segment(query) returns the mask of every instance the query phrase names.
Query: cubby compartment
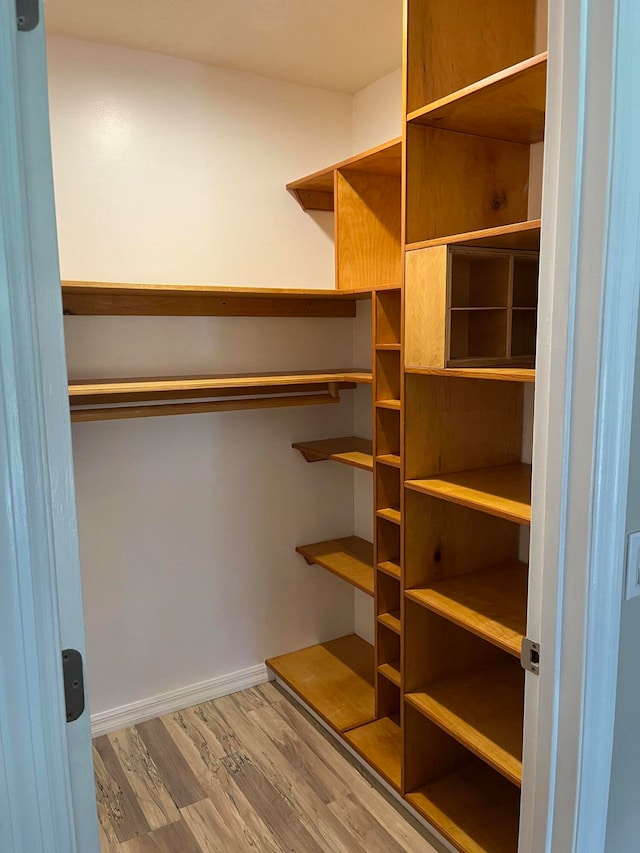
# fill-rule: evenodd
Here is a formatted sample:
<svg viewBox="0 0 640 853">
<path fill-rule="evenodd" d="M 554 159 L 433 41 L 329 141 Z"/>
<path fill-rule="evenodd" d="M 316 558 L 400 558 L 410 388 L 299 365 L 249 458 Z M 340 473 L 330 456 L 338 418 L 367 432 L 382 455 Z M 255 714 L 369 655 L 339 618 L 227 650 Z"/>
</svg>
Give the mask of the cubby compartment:
<svg viewBox="0 0 640 853">
<path fill-rule="evenodd" d="M 535 309 L 529 308 L 514 308 L 512 312 L 511 341 L 510 354 L 513 359 L 524 359 L 527 361 L 535 359 L 537 324 L 537 313 Z"/>
<path fill-rule="evenodd" d="M 376 538 L 377 558 L 377 566 L 381 571 L 390 576 L 399 580 L 401 575 L 400 560 L 401 549 L 400 540 L 401 539 L 399 526 L 377 516 L 376 521 L 377 534 Z"/>
<path fill-rule="evenodd" d="M 377 668 L 378 680 L 378 695 L 377 716 L 390 716 L 399 712 L 400 706 L 400 694 L 401 676 L 400 672 L 401 644 L 400 636 L 382 624 L 377 624 L 377 644 L 378 664 Z"/>
<path fill-rule="evenodd" d="M 376 510 L 391 508 L 400 510 L 400 474 L 399 470 L 393 467 L 382 465 L 376 466 Z"/>
<path fill-rule="evenodd" d="M 487 363 L 493 360 L 504 363 L 508 355 L 507 335 L 508 331 L 508 309 L 479 309 L 475 310 L 453 309 L 450 315 L 449 364 L 481 361 Z"/>
<path fill-rule="evenodd" d="M 400 619 L 400 585 L 399 581 L 385 574 L 381 573 L 377 579 L 378 585 L 376 602 L 378 615 L 390 613 Z"/>
<path fill-rule="evenodd" d="M 453 309 L 468 308 L 506 308 L 509 303 L 510 258 L 509 254 L 493 254 L 471 249 L 452 249 L 450 255 L 450 304 Z"/>
<path fill-rule="evenodd" d="M 404 787 L 407 801 L 458 850 L 474 853 L 517 853 L 520 800 L 519 789 L 437 726 L 405 700 L 404 725 Z"/>
<path fill-rule="evenodd" d="M 376 446 L 375 451 L 376 455 L 400 455 L 400 412 L 384 407 L 376 406 Z"/>
<path fill-rule="evenodd" d="M 539 260 L 537 254 L 530 256 L 519 255 L 514 258 L 513 281 L 513 291 L 512 304 L 514 308 L 537 308 L 538 298 Z"/>
<path fill-rule="evenodd" d="M 376 345 L 381 347 L 388 346 L 400 345 L 401 341 L 401 295 L 400 290 L 378 291 L 374 296 L 375 302 L 375 333 Z"/>
<path fill-rule="evenodd" d="M 401 397 L 401 376 L 400 351 L 378 351 L 376 354 L 376 400 L 380 401 L 395 400 L 399 401 Z"/>
</svg>

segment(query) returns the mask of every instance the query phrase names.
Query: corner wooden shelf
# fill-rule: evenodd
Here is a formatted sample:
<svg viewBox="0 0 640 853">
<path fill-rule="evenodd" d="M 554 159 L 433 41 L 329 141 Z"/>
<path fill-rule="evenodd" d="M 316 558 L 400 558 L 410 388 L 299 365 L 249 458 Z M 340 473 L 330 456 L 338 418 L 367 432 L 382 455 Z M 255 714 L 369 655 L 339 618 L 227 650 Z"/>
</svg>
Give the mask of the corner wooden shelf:
<svg viewBox="0 0 640 853">
<path fill-rule="evenodd" d="M 399 509 L 393 508 L 384 508 L 376 511 L 376 515 L 380 518 L 385 519 L 397 525 L 401 525 L 401 513 Z"/>
<path fill-rule="evenodd" d="M 406 597 L 475 634 L 519 659 L 522 641 L 526 631 L 527 585 L 528 570 L 525 564 L 513 561 L 433 583 L 429 588 L 406 590 Z"/>
<path fill-rule="evenodd" d="M 332 403 L 339 402 L 339 391 L 355 387 L 357 383 L 371 384 L 372 378 L 370 371 L 338 371 L 282 373 L 228 374 L 216 375 L 80 380 L 71 380 L 68 387 L 72 421 L 88 421 L 221 411 Z M 230 396 L 254 399 L 218 400 L 211 399 Z M 121 405 L 127 403 L 136 404 L 132 406 Z"/>
<path fill-rule="evenodd" d="M 443 376 L 450 378 L 456 378 L 486 380 L 505 381 L 521 383 L 535 383 L 535 368 L 474 368 L 470 367 L 462 368 L 432 368 L 406 367 L 405 372 L 410 374 Z"/>
<path fill-rule="evenodd" d="M 372 646 L 356 635 L 351 635 L 267 660 L 265 664 L 332 728 L 338 732 L 343 733 L 372 721 L 375 717 L 374 676 L 374 652 Z"/>
<path fill-rule="evenodd" d="M 396 580 L 400 580 L 401 576 L 401 568 L 399 564 L 395 562 L 391 561 L 384 561 L 377 564 L 377 568 L 384 573 L 396 579 Z"/>
<path fill-rule="evenodd" d="M 307 462 L 325 461 L 330 460 L 368 471 L 373 471 L 372 440 L 353 436 L 330 439 L 293 443 L 292 447 L 300 451 Z"/>
<path fill-rule="evenodd" d="M 400 610 L 392 612 L 380 614 L 377 618 L 378 623 L 385 626 L 390 630 L 397 634 L 401 634 L 401 629 Z"/>
<path fill-rule="evenodd" d="M 519 790 L 477 758 L 465 765 L 408 794 L 405 799 L 451 843 L 459 850 L 471 853 L 515 853 L 518 845 L 519 813 Z"/>
<path fill-rule="evenodd" d="M 304 210 L 319 210 L 330 211 L 334 210 L 334 189 L 335 173 L 339 171 L 359 172 L 397 177 L 401 175 L 401 138 L 397 138 L 328 167 L 287 184 L 287 190 L 292 193 Z"/>
<path fill-rule="evenodd" d="M 296 551 L 303 556 L 309 565 L 315 564 L 334 574 L 372 597 L 374 593 L 373 544 L 357 536 L 350 536 L 343 538 L 296 547 Z"/>
<path fill-rule="evenodd" d="M 488 77 L 410 113 L 407 117 L 409 123 L 482 136 L 513 142 L 531 144 L 542 140 L 544 135 L 546 88 L 547 52 L 543 52 Z"/>
<path fill-rule="evenodd" d="M 341 290 L 254 288 L 197 285 L 141 284 L 108 282 L 62 281 L 63 314 L 73 316 L 128 315 L 143 316 L 287 317 L 354 317 L 356 313 L 356 301 L 371 299 L 372 288 Z"/>
<path fill-rule="evenodd" d="M 407 488 L 521 524 L 529 525 L 531 518 L 530 492 L 531 488 L 531 466 L 521 463 L 464 471 L 426 479 L 406 481 Z"/>
<path fill-rule="evenodd" d="M 418 692 L 406 694 L 406 701 L 514 784 L 520 786 L 522 782 L 522 749 L 524 674 L 517 662 L 506 660 L 489 667 L 450 677 L 429 685 Z"/>
<path fill-rule="evenodd" d="M 400 660 L 396 660 L 389 663 L 381 664 L 378 668 L 378 672 L 399 688 L 401 685 Z"/>
<path fill-rule="evenodd" d="M 531 250 L 540 250 L 540 237 L 541 219 L 534 219 L 490 228 L 440 237 L 428 240 L 412 242 L 406 245 L 407 251 L 450 245 L 460 245 L 492 249 Z"/>
<path fill-rule="evenodd" d="M 399 791 L 401 787 L 401 764 L 402 742 L 399 720 L 388 717 L 383 717 L 365 725 L 351 730 L 346 734 L 345 739 L 372 767 L 379 774 Z"/>
</svg>

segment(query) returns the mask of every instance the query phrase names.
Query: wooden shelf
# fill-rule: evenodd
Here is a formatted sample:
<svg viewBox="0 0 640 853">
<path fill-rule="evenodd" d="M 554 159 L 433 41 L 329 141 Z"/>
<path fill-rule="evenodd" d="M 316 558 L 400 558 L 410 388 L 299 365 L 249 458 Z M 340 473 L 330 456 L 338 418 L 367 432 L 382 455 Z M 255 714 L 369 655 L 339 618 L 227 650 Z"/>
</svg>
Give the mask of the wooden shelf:
<svg viewBox="0 0 640 853">
<path fill-rule="evenodd" d="M 467 853 L 516 853 L 518 845 L 519 813 L 519 790 L 476 758 L 461 768 L 419 788 L 406 796 L 407 801 L 450 842 L 458 849 Z"/>
<path fill-rule="evenodd" d="M 395 524 L 400 525 L 401 523 L 401 514 L 399 509 L 391 508 L 385 508 L 377 510 L 376 515 L 380 518 L 385 519 Z"/>
<path fill-rule="evenodd" d="M 515 142 L 531 144 L 542 140 L 544 135 L 546 87 L 547 53 L 544 52 L 490 76 L 409 114 L 407 118 L 410 123 Z"/>
<path fill-rule="evenodd" d="M 330 727 L 339 732 L 344 732 L 372 721 L 375 716 L 374 677 L 374 651 L 372 646 L 356 635 L 350 635 L 328 642 L 267 660 L 267 666 L 325 721 Z"/>
<path fill-rule="evenodd" d="M 390 576 L 400 581 L 401 575 L 401 568 L 399 564 L 395 562 L 391 561 L 386 561 L 378 563 L 377 568 L 381 571 Z"/>
<path fill-rule="evenodd" d="M 514 562 L 501 564 L 449 579 L 436 582 L 427 588 L 406 590 L 406 597 L 475 634 L 519 659 L 523 637 L 526 632 L 527 588 L 527 567 L 524 563 Z"/>
<path fill-rule="evenodd" d="M 401 459 L 399 455 L 395 454 L 383 454 L 376 457 L 376 463 L 400 469 L 401 465 Z"/>
<path fill-rule="evenodd" d="M 397 411 L 401 411 L 401 401 L 394 399 L 390 399 L 388 400 L 382 400 L 376 401 L 375 405 L 378 408 Z"/>
<path fill-rule="evenodd" d="M 461 245 L 474 247 L 533 250 L 540 250 L 540 237 L 541 219 L 536 219 L 474 231 L 445 236 L 423 241 L 408 243 L 406 247 L 408 251 L 447 245 Z"/>
<path fill-rule="evenodd" d="M 378 623 L 386 627 L 397 634 L 401 634 L 401 629 L 400 610 L 392 612 L 380 614 L 377 618 Z"/>
<path fill-rule="evenodd" d="M 353 370 L 343 371 L 332 370 L 320 372 L 234 374 L 83 380 L 71 380 L 68 387 L 72 421 L 88 421 L 218 411 L 334 403 L 339 401 L 338 391 L 354 387 L 358 383 L 370 384 L 372 380 L 371 372 Z M 265 399 L 212 400 L 219 397 L 261 397 Z M 171 401 L 194 401 L 204 401 L 176 403 Z M 73 408 L 80 406 L 100 408 Z M 122 406 L 132 402 L 135 406 Z M 168 405 L 159 405 L 162 400 Z"/>
<path fill-rule="evenodd" d="M 378 351 L 401 351 L 401 343 L 382 343 L 380 344 L 376 344 L 375 349 Z"/>
<path fill-rule="evenodd" d="M 426 479 L 406 481 L 407 488 L 522 524 L 530 525 L 531 513 L 530 497 L 531 481 L 531 466 L 520 463 L 459 472 Z"/>
<path fill-rule="evenodd" d="M 294 196 L 304 210 L 321 210 L 330 211 L 334 209 L 334 173 L 340 171 L 358 172 L 399 177 L 401 173 L 401 139 L 397 138 L 369 150 L 287 184 L 287 188 Z"/>
<path fill-rule="evenodd" d="M 373 471 L 372 441 L 354 436 L 320 440 L 308 442 L 295 442 L 292 447 L 300 451 L 307 462 L 313 462 L 330 460 L 369 471 Z"/>
<path fill-rule="evenodd" d="M 401 686 L 400 663 L 399 659 L 392 662 L 383 664 L 378 667 L 378 672 L 388 680 L 399 687 Z"/>
<path fill-rule="evenodd" d="M 405 697 L 411 705 L 516 785 L 522 784 L 522 749 L 524 673 L 517 662 L 506 660 L 490 667 L 439 681 Z"/>
<path fill-rule="evenodd" d="M 401 729 L 398 721 L 389 717 L 384 717 L 367 724 L 351 730 L 345 736 L 346 741 L 371 765 L 373 769 L 389 782 L 395 789 L 400 790 L 401 782 L 401 756 L 402 752 Z"/>
<path fill-rule="evenodd" d="M 197 285 L 141 284 L 106 282 L 62 281 L 63 314 L 74 316 L 105 315 L 168 316 L 285 317 L 355 317 L 357 301 L 371 298 L 372 289 L 339 290 L 252 288 Z"/>
<path fill-rule="evenodd" d="M 520 368 L 428 368 L 411 367 L 406 369 L 407 373 L 422 375 L 429 375 L 442 376 L 450 378 L 457 378 L 487 380 L 506 381 L 522 383 L 535 383 L 535 369 Z"/>
<path fill-rule="evenodd" d="M 373 544 L 355 535 L 343 538 L 296 547 L 296 551 L 303 556 L 309 565 L 315 564 L 334 574 L 372 597 L 374 593 L 373 551 Z"/>
</svg>

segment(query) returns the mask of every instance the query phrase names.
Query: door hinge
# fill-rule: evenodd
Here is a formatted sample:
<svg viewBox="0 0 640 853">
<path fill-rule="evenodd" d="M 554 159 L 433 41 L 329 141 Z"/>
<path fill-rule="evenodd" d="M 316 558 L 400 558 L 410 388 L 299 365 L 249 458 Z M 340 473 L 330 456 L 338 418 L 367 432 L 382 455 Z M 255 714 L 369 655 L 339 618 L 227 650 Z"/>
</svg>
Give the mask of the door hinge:
<svg viewBox="0 0 640 853">
<path fill-rule="evenodd" d="M 16 0 L 16 11 L 17 29 L 22 32 L 28 32 L 33 30 L 39 25 L 39 0 Z"/>
<path fill-rule="evenodd" d="M 67 649 L 62 651 L 63 675 L 67 722 L 73 722 L 81 716 L 85 708 L 85 701 L 83 667 L 82 655 L 76 649 Z"/>
<path fill-rule="evenodd" d="M 521 651 L 521 665 L 525 670 L 537 675 L 539 674 L 540 658 L 540 644 L 526 637 L 522 640 Z"/>
</svg>

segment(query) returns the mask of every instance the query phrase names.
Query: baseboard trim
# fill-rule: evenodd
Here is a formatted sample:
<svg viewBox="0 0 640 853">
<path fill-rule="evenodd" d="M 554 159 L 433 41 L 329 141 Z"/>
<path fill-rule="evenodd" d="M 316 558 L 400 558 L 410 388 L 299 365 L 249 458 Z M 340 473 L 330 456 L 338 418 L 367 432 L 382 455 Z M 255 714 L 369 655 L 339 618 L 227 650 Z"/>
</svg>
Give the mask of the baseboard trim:
<svg viewBox="0 0 640 853">
<path fill-rule="evenodd" d="M 273 678 L 264 663 L 182 688 L 91 715 L 91 735 L 95 737 L 151 719 L 246 689 L 264 683 Z"/>
</svg>

